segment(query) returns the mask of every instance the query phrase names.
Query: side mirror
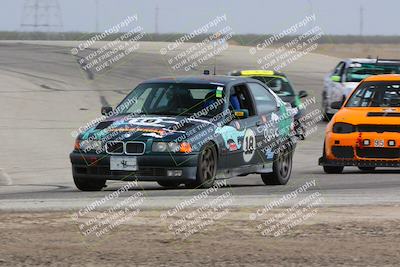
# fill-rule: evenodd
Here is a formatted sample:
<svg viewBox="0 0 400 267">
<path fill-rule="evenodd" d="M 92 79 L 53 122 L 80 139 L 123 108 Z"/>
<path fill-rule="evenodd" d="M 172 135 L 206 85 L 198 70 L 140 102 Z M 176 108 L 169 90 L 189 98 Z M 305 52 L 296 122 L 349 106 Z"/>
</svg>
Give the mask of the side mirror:
<svg viewBox="0 0 400 267">
<path fill-rule="evenodd" d="M 298 97 L 300 98 L 304 98 L 308 96 L 308 93 L 305 91 L 303 90 L 299 92 Z"/>
<path fill-rule="evenodd" d="M 249 117 L 249 110 L 247 109 L 241 109 L 237 110 L 233 110 L 234 116 L 238 119 L 243 119 Z"/>
<path fill-rule="evenodd" d="M 336 75 L 334 75 L 329 78 L 334 82 L 341 82 L 341 77 Z"/>
<path fill-rule="evenodd" d="M 113 108 L 108 106 L 104 106 L 106 107 L 102 107 L 101 110 L 101 114 L 103 115 L 107 115 L 113 111 Z"/>
<path fill-rule="evenodd" d="M 331 103 L 331 108 L 334 109 L 341 109 L 341 108 L 343 105 L 343 101 L 338 101 Z"/>
</svg>

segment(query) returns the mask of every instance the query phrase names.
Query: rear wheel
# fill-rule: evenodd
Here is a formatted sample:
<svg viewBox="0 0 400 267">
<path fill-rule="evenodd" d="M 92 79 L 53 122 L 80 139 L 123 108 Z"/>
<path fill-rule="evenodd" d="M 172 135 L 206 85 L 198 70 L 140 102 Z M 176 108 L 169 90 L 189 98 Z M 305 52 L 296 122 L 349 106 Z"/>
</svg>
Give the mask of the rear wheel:
<svg viewBox="0 0 400 267">
<path fill-rule="evenodd" d="M 296 134 L 297 137 L 301 140 L 305 140 L 305 132 L 306 132 L 305 128 L 302 123 L 298 120 L 297 119 L 296 124 L 297 126 L 295 130 Z"/>
<path fill-rule="evenodd" d="M 325 91 L 322 96 L 322 105 L 324 112 L 325 116 L 324 114 L 324 121 L 330 122 L 329 121 L 332 119 L 333 115 L 334 114 L 328 113 L 328 106 L 329 104 L 326 93 Z"/>
<path fill-rule="evenodd" d="M 288 148 L 281 152 L 280 155 L 274 160 L 273 167 L 273 173 L 261 174 L 261 177 L 265 185 L 286 185 L 289 180 L 291 175 L 292 167 L 292 162 L 293 154 L 292 149 Z"/>
<path fill-rule="evenodd" d="M 359 170 L 366 172 L 370 172 L 375 170 L 377 168 L 375 167 L 359 167 L 358 166 Z"/>
<path fill-rule="evenodd" d="M 74 182 L 77 188 L 82 191 L 101 191 L 106 185 L 106 180 L 92 179 L 85 178 L 79 177 L 74 177 Z"/>
<path fill-rule="evenodd" d="M 217 171 L 217 152 L 215 146 L 211 143 L 207 143 L 204 147 L 200 153 L 198 159 L 197 172 L 196 181 L 188 183 L 186 183 L 186 187 L 193 188 L 198 188 L 196 187 L 204 188 L 208 188 L 214 185 L 216 175 Z"/>
<path fill-rule="evenodd" d="M 324 172 L 328 174 L 339 174 L 343 172 L 344 168 L 344 166 L 323 166 Z"/>
</svg>

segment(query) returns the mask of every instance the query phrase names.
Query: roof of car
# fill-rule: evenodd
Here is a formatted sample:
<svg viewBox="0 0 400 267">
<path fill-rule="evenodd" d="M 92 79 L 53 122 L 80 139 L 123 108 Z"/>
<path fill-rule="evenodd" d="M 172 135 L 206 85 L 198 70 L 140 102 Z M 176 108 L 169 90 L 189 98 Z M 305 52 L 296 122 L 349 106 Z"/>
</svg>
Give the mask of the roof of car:
<svg viewBox="0 0 400 267">
<path fill-rule="evenodd" d="M 383 75 L 378 75 L 370 76 L 365 79 L 364 78 L 364 82 L 374 82 L 396 81 L 400 81 L 400 75 L 398 74 L 385 74 Z"/>
<path fill-rule="evenodd" d="M 226 85 L 231 82 L 236 81 L 241 81 L 246 82 L 251 80 L 249 78 L 241 77 L 226 76 L 218 75 L 201 75 L 199 76 L 178 76 L 162 77 L 150 79 L 143 82 L 144 83 L 183 83 L 206 84 L 215 84 Z"/>
<path fill-rule="evenodd" d="M 375 58 L 349 58 L 345 60 L 343 60 L 350 64 L 355 63 L 362 63 L 381 64 L 398 65 L 400 64 L 400 60 L 398 59 L 393 59 Z"/>
<path fill-rule="evenodd" d="M 230 73 L 230 75 L 235 76 L 267 76 L 265 77 L 272 76 L 279 76 L 286 77 L 286 75 L 282 73 L 271 70 L 237 70 L 239 71 L 234 71 Z"/>
<path fill-rule="evenodd" d="M 345 61 L 347 61 L 353 63 L 353 62 L 364 63 L 376 63 L 377 61 L 377 59 L 375 58 L 350 58 Z"/>
</svg>

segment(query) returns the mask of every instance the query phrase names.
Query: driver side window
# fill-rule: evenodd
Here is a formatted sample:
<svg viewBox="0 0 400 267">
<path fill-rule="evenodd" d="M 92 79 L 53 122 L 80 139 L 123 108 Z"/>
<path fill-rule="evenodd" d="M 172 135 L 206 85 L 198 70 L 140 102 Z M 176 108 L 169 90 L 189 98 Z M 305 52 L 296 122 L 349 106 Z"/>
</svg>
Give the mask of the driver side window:
<svg viewBox="0 0 400 267">
<path fill-rule="evenodd" d="M 340 62 L 336 67 L 332 75 L 333 76 L 338 76 L 342 77 L 344 69 L 345 63 L 346 62 Z"/>
<path fill-rule="evenodd" d="M 248 116 L 250 117 L 256 115 L 256 113 L 252 99 L 250 92 L 249 93 L 247 86 L 244 84 L 240 84 L 242 85 L 237 85 L 232 87 L 230 91 L 230 104 L 229 106 L 230 110 L 247 110 L 248 112 Z"/>
<path fill-rule="evenodd" d="M 248 83 L 250 90 L 254 97 L 258 112 L 258 114 L 267 114 L 272 112 L 276 110 L 277 108 L 277 104 L 274 97 L 266 88 L 261 85 L 257 83 Z"/>
</svg>

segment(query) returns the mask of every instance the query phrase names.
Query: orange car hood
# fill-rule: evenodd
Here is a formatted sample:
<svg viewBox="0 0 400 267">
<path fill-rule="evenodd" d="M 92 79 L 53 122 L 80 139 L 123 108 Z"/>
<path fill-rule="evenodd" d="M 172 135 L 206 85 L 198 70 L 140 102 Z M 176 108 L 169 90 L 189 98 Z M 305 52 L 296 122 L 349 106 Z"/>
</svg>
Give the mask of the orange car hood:
<svg viewBox="0 0 400 267">
<path fill-rule="evenodd" d="M 334 118 L 334 122 L 342 122 L 349 123 L 355 125 L 371 124 L 382 125 L 400 125 L 400 117 L 380 116 L 368 116 L 368 113 L 374 112 L 379 113 L 400 113 L 400 108 L 370 108 L 372 107 L 360 108 L 361 107 L 353 108 L 346 107 L 341 109 L 337 113 Z"/>
</svg>

